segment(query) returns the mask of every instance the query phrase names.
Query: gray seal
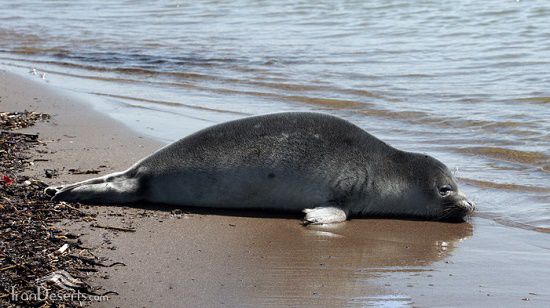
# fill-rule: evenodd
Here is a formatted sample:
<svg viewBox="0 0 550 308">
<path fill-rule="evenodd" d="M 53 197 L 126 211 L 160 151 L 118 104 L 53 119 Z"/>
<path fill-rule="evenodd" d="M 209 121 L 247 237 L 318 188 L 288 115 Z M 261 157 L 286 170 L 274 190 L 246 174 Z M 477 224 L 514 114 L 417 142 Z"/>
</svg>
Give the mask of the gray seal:
<svg viewBox="0 0 550 308">
<path fill-rule="evenodd" d="M 342 222 L 352 216 L 413 218 L 411 219 L 461 221 L 474 210 L 474 205 L 460 191 L 452 174 L 444 164 L 428 155 L 406 152 L 394 148 L 346 120 L 328 114 L 304 112 L 289 112 L 250 117 L 213 126 L 195 133 L 165 147 L 138 162 L 124 172 L 115 173 L 65 186 L 46 188 L 45 193 L 54 200 L 95 204 L 147 202 L 196 207 L 281 210 L 286 211 L 304 211 L 304 223 L 323 224 Z"/>
</svg>

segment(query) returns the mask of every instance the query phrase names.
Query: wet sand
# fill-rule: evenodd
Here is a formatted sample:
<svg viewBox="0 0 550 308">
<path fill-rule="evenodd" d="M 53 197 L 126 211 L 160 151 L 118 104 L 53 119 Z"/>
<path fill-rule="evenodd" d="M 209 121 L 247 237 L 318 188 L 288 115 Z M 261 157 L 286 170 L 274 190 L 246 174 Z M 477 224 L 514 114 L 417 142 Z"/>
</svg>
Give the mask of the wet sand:
<svg viewBox="0 0 550 308">
<path fill-rule="evenodd" d="M 356 306 L 375 305 L 398 306 L 523 306 L 542 307 L 550 305 L 550 235 L 504 226 L 487 219 L 475 217 L 469 222 L 460 224 L 374 219 L 356 219 L 334 226 L 302 227 L 298 216 L 261 215 L 253 212 L 205 211 L 186 209 L 181 214 L 173 208 L 137 205 L 133 207 L 94 206 L 89 210 L 98 213 L 98 225 L 135 228 L 136 232 L 123 232 L 91 227 L 89 223 L 66 222 L 69 227 L 84 235 L 85 245 L 95 247 L 95 254 L 127 265 L 104 268 L 90 278 L 91 283 L 119 293 L 107 302 L 93 303 L 93 307 L 123 307 L 292 306 Z M 26 130 L 34 133 L 38 132 L 52 153 L 38 153 L 45 161 L 37 161 L 29 172 L 49 183 L 64 183 L 88 178 L 93 175 L 70 175 L 68 169 L 100 169 L 102 174 L 125 168 L 162 145 L 136 133 L 102 115 L 92 111 L 87 103 L 63 93 L 57 93 L 48 86 L 0 71 L 0 106 L 3 111 L 20 111 L 24 109 L 53 114 L 51 121 Z M 59 177 L 52 179 L 44 178 L 44 168 L 59 170 Z"/>
</svg>

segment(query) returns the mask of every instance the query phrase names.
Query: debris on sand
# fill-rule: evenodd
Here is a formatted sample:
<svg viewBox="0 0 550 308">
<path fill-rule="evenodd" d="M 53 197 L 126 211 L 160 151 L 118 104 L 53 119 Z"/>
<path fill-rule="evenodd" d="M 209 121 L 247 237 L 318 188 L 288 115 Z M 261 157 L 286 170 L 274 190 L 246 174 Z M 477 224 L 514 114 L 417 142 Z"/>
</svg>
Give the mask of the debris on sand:
<svg viewBox="0 0 550 308">
<path fill-rule="evenodd" d="M 92 224 L 91 227 L 107 229 L 116 231 L 129 232 L 134 232 L 137 230 L 134 228 L 127 228 L 111 226 L 107 226 L 96 224 Z"/>
<path fill-rule="evenodd" d="M 50 178 L 57 177 L 58 175 L 58 171 L 55 169 L 44 169 L 45 176 L 48 178 Z"/>
<path fill-rule="evenodd" d="M 34 125 L 35 122 L 40 120 L 41 121 L 49 120 L 51 118 L 49 114 L 33 112 L 25 110 L 24 112 L 14 112 L 10 113 L 6 112 L 0 112 L 0 129 L 5 130 L 14 130 L 28 127 Z"/>
<path fill-rule="evenodd" d="M 94 220 L 93 216 L 82 211 L 78 204 L 69 206 L 65 204 L 52 201 L 42 192 L 47 185 L 41 181 L 21 174 L 33 161 L 29 150 L 41 143 L 37 135 L 14 132 L 12 130 L 29 127 L 39 120 L 48 120 L 50 115 L 26 111 L 19 113 L 0 112 L 0 307 L 19 307 L 23 306 L 44 307 L 80 307 L 95 296 L 101 296 L 96 289 L 83 282 L 89 272 L 93 272 L 93 267 L 102 264 L 88 249 L 82 246 L 78 236 L 67 232 L 57 226 L 61 220 Z M 47 290 L 55 297 L 36 296 L 38 290 Z"/>
<path fill-rule="evenodd" d="M 69 173 L 74 174 L 98 174 L 102 171 L 97 169 L 85 170 L 83 171 L 79 169 L 68 169 Z"/>
</svg>

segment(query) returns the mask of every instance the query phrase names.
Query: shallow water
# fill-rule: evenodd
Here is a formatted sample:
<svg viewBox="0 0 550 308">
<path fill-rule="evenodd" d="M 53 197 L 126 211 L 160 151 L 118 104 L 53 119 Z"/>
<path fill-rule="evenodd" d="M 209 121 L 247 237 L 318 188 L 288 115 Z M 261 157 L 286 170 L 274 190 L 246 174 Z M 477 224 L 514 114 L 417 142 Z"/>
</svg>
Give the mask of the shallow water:
<svg viewBox="0 0 550 308">
<path fill-rule="evenodd" d="M 0 1 L 0 67 L 22 72 L 43 81 L 88 96 L 99 109 L 143 132 L 168 142 L 211 124 L 254 114 L 294 110 L 312 110 L 328 112 L 348 119 L 400 149 L 428 153 L 444 161 L 460 177 L 463 188 L 478 204 L 478 215 L 523 228 L 545 230 L 550 226 L 550 4 L 546 1 L 464 1 L 457 3 L 394 1 L 348 1 L 336 4 L 331 1 L 236 1 L 230 3 L 206 2 L 199 3 L 126 1 L 117 3 L 97 1 L 87 3 L 26 1 Z"/>
</svg>

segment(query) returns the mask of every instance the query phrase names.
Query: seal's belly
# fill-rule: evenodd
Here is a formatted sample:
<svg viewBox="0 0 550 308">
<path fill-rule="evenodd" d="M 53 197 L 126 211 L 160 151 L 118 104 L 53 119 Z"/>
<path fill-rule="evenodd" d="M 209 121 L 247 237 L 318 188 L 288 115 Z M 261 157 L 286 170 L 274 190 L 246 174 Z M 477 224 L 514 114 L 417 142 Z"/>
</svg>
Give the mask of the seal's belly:
<svg viewBox="0 0 550 308">
<path fill-rule="evenodd" d="M 172 174 L 152 177 L 147 185 L 149 189 L 148 194 L 148 201 L 178 205 L 225 208 L 235 208 L 299 210 L 324 204 L 331 199 L 332 192 L 327 182 L 314 176 L 305 176 L 292 172 L 248 169 L 230 170 L 225 169 L 217 171 L 192 171 L 180 172 Z"/>
</svg>

